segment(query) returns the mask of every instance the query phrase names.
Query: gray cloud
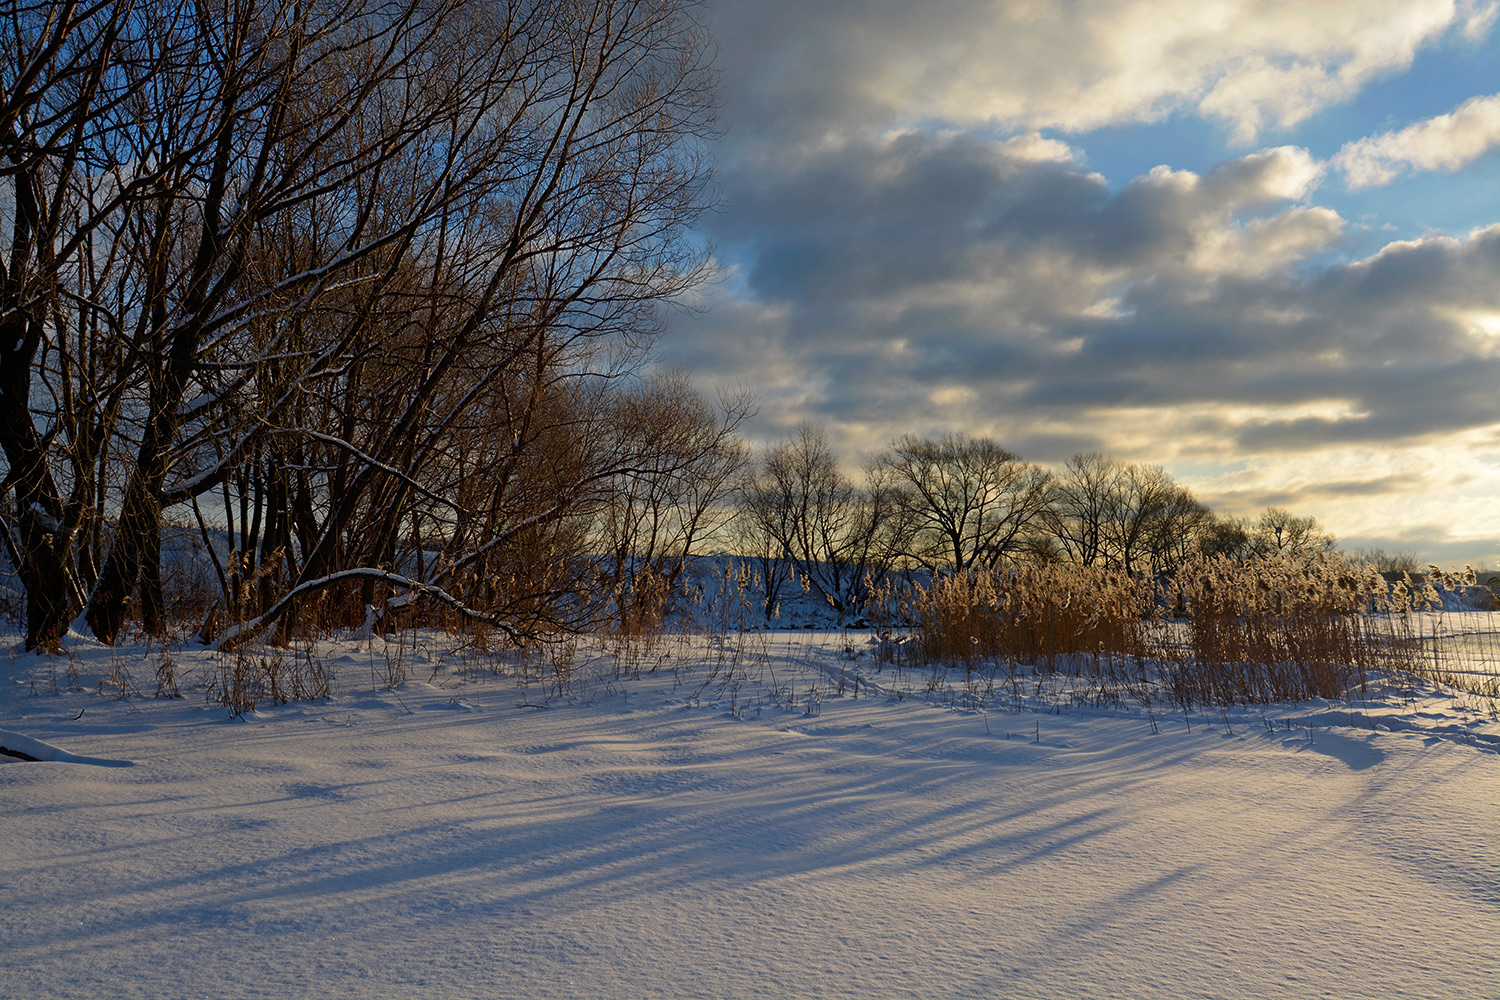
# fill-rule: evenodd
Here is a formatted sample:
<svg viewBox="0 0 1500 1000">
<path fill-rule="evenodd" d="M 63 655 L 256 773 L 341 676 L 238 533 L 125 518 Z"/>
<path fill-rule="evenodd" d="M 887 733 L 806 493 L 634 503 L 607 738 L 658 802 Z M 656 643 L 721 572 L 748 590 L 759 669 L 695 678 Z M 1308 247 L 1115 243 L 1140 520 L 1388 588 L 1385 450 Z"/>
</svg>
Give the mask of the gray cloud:
<svg viewBox="0 0 1500 1000">
<path fill-rule="evenodd" d="M 897 122 L 940 120 L 962 126 L 995 123 L 1014 129 L 1052 128 L 1075 132 L 1112 124 L 1157 120 L 1183 110 L 1220 123 L 1245 144 L 1266 128 L 1288 128 L 1355 93 L 1370 80 L 1408 65 L 1418 51 L 1459 35 L 1477 40 L 1490 30 L 1495 9 L 1487 0 L 1418 4 L 1405 0 L 1349 0 L 1336 4 L 1267 4 L 1244 0 L 1207 4 L 1153 5 L 1127 0 L 1019 4 L 1005 0 L 819 0 L 711 0 L 705 15 L 717 36 L 735 142 L 754 143 L 769 135 L 807 140 Z"/>
<path fill-rule="evenodd" d="M 1443 237 L 1392 245 L 1366 260 L 1310 266 L 1309 258 L 1340 246 L 1342 220 L 1302 201 L 1316 184 L 1318 168 L 1303 151 L 1283 147 L 1227 161 L 1203 175 L 1157 170 L 1112 191 L 1058 146 L 988 140 L 965 133 L 908 132 L 833 141 L 776 173 L 732 170 L 726 183 L 740 195 L 711 228 L 723 255 L 742 269 L 727 314 L 691 333 L 684 355 L 736 357 L 742 337 L 758 343 L 752 365 L 768 382 L 792 386 L 797 414 L 861 428 L 851 438 L 962 420 L 1016 439 L 1062 443 L 1109 437 L 1088 424 L 1113 408 L 1219 407 L 1195 418 L 1194 429 L 1244 451 L 1308 449 L 1336 442 L 1398 441 L 1500 421 L 1500 338 L 1481 332 L 1485 315 L 1500 317 L 1500 226 L 1460 240 Z M 761 328 L 770 310 L 774 335 Z"/>
<path fill-rule="evenodd" d="M 1213 500 L 1229 509 L 1256 510 L 1274 506 L 1285 506 L 1312 501 L 1380 496 L 1406 490 L 1410 485 L 1410 478 L 1403 476 L 1394 475 L 1368 479 L 1324 481 L 1297 489 L 1266 489 L 1223 492 L 1216 495 Z"/>
<path fill-rule="evenodd" d="M 1349 552 L 1381 550 L 1393 554 L 1407 552 L 1417 554 L 1420 563 L 1431 562 L 1444 567 L 1472 565 L 1478 570 L 1493 569 L 1500 565 L 1500 543 L 1492 538 L 1455 538 L 1448 526 L 1432 524 L 1412 527 L 1391 535 L 1363 535 L 1340 538 L 1340 545 Z"/>
</svg>

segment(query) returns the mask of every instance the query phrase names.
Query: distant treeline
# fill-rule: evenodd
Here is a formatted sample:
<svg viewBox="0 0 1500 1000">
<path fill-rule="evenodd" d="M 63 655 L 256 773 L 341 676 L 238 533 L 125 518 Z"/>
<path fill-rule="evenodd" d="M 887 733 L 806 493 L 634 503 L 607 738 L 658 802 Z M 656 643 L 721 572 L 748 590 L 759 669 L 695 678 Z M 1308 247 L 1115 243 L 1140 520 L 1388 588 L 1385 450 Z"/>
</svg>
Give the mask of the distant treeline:
<svg viewBox="0 0 1500 1000">
<path fill-rule="evenodd" d="M 949 434 L 932 440 L 905 436 L 866 464 L 860 482 L 845 475 L 822 430 L 806 425 L 752 461 L 737 497 L 737 550 L 759 560 L 770 608 L 788 571 L 837 610 L 853 613 L 869 599 L 868 589 L 894 571 L 917 566 L 928 576 L 999 570 L 1018 564 L 1068 564 L 1147 576 L 1167 574 L 1189 558 L 1221 556 L 1241 560 L 1270 555 L 1309 556 L 1334 549 L 1335 541 L 1315 519 L 1272 506 L 1252 520 L 1217 515 L 1159 466 L 1119 462 L 1094 451 L 1075 455 L 1056 471 L 1026 461 L 988 438 Z"/>
</svg>

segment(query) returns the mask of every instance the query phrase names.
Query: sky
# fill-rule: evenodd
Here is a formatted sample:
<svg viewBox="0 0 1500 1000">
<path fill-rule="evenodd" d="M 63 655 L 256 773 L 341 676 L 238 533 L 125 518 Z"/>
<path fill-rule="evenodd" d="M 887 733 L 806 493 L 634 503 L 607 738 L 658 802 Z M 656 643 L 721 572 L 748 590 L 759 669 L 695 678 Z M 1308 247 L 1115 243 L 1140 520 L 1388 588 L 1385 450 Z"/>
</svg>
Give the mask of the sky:
<svg viewBox="0 0 1500 1000">
<path fill-rule="evenodd" d="M 1380 548 L 1450 565 L 1500 566 L 1500 1 L 1360 0 L 1356 2 L 1036 0 L 708 0 L 699 12 L 717 44 L 723 137 L 716 142 L 719 206 L 699 227 L 713 247 L 715 279 L 667 324 L 655 360 L 688 370 L 702 387 L 743 385 L 757 393 L 756 441 L 776 442 L 803 420 L 823 427 L 852 469 L 902 435 L 984 434 L 1028 460 L 1056 467 L 1077 451 L 1100 450 L 1121 460 L 1162 465 L 1220 513 L 1251 516 L 1270 504 L 1316 516 L 1346 549 Z"/>
</svg>

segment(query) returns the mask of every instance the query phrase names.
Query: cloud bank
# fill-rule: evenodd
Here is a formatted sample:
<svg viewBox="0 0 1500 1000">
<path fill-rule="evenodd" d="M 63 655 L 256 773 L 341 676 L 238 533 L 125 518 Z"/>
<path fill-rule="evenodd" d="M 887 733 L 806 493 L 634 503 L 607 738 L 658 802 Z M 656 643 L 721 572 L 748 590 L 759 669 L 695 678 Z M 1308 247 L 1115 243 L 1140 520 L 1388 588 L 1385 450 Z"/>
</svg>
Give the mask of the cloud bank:
<svg viewBox="0 0 1500 1000">
<path fill-rule="evenodd" d="M 815 135 L 873 124 L 936 118 L 960 126 L 993 121 L 1015 130 L 1085 131 L 1108 125 L 1156 120 L 1185 109 L 1222 123 L 1239 143 L 1249 144 L 1268 129 L 1289 129 L 1326 107 L 1348 99 L 1369 81 L 1408 67 L 1419 50 L 1448 38 L 1478 37 L 1488 30 L 1497 13 L 1493 0 L 1353 0 L 1349 2 L 1190 0 L 1083 0 L 1073 3 L 955 0 L 916 4 L 898 0 L 826 0 L 817 4 L 785 0 L 720 0 L 711 9 L 737 124 L 751 131 Z"/>
<path fill-rule="evenodd" d="M 1159 167 L 1113 191 L 1061 148 L 1039 157 L 1033 144 L 981 140 L 967 133 L 905 133 L 833 143 L 778 174 L 749 167 L 731 182 L 740 199 L 712 230 L 725 253 L 740 262 L 724 314 L 698 333 L 695 364 L 754 368 L 757 384 L 783 387 L 785 420 L 837 418 L 858 427 L 935 426 L 952 421 L 956 402 L 968 421 L 1076 443 L 1161 453 L 1189 439 L 1218 439 L 1249 451 L 1307 449 L 1333 442 L 1402 441 L 1500 418 L 1500 226 L 1459 239 L 1440 237 L 1391 244 L 1370 258 L 1342 263 L 1321 257 L 1339 246 L 1347 224 L 1335 212 L 1304 202 L 1321 169 L 1303 149 L 1280 147 L 1225 161 L 1202 175 Z M 1098 428 L 1101 413 L 1154 409 L 1155 434 L 1124 416 L 1101 425 L 1129 429 L 1129 442 Z M 754 344 L 752 362 L 733 345 Z"/>
</svg>

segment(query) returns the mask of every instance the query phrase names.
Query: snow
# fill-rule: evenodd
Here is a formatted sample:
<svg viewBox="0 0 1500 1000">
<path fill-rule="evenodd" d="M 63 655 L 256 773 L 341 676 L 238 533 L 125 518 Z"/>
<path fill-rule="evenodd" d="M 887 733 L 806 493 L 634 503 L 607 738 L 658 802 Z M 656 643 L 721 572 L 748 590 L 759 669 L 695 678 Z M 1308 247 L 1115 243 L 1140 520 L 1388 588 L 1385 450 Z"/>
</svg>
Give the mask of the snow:
<svg viewBox="0 0 1500 1000">
<path fill-rule="evenodd" d="M 939 684 L 876 662 L 867 632 L 681 638 L 653 646 L 558 651 L 569 678 L 520 681 L 509 666 L 433 633 L 393 644 L 328 639 L 310 652 L 338 672 L 338 695 L 322 701 L 262 707 L 236 721 L 194 688 L 184 700 L 118 695 L 152 676 L 165 653 L 144 648 L 107 650 L 75 638 L 66 658 L 17 654 L 0 664 L 0 743 L 47 750 L 45 762 L 0 764 L 0 996 L 11 997 L 1121 997 L 1497 997 L 1500 984 L 1500 733 L 1491 705 L 1428 687 L 1395 686 L 1349 701 L 1207 711 L 1082 707 L 1037 681 L 975 709 L 959 674 Z M 169 651 L 183 681 L 232 661 L 188 648 Z M 393 666 L 412 678 L 392 691 L 381 684 Z"/>
<path fill-rule="evenodd" d="M 0 728 L 0 755 L 8 756 L 18 760 L 29 759 L 34 762 L 50 761 L 57 762 L 85 764 L 114 767 L 131 766 L 131 762 L 75 755 L 43 741 Z"/>
</svg>

